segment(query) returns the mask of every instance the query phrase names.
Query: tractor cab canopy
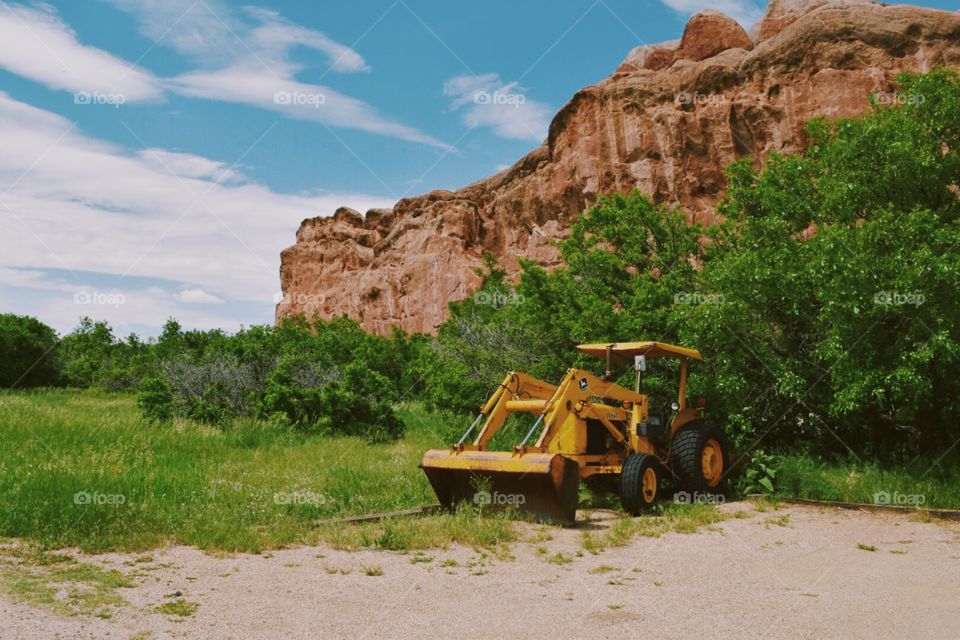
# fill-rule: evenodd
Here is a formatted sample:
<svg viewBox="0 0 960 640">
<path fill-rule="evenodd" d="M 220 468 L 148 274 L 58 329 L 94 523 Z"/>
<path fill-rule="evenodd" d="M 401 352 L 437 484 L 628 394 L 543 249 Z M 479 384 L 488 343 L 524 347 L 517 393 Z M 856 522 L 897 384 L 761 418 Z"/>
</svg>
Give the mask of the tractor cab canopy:
<svg viewBox="0 0 960 640">
<path fill-rule="evenodd" d="M 686 406 L 686 392 L 688 373 L 688 357 L 702 362 L 704 356 L 697 350 L 654 341 L 605 343 L 578 345 L 577 349 L 585 354 L 605 360 L 606 364 L 604 379 L 613 381 L 613 375 L 612 371 L 614 362 L 633 362 L 636 369 L 635 392 L 640 393 L 641 373 L 646 367 L 646 359 L 670 357 L 674 357 L 680 359 L 680 373 L 678 407 L 682 409 Z"/>
<path fill-rule="evenodd" d="M 699 361 L 703 360 L 702 354 L 697 350 L 654 341 L 644 341 L 642 342 L 627 342 L 577 345 L 577 349 L 583 353 L 597 358 L 606 359 L 608 352 L 613 360 L 621 362 L 633 362 L 636 355 L 643 355 L 648 359 L 665 357 L 692 358 Z"/>
</svg>

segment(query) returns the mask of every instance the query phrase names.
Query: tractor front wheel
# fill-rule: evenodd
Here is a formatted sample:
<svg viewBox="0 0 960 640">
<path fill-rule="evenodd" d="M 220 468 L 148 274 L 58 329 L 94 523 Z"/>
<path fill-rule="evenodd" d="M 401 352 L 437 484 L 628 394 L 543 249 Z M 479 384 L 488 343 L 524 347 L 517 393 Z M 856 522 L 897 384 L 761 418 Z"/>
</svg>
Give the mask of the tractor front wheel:
<svg viewBox="0 0 960 640">
<path fill-rule="evenodd" d="M 625 511 L 635 516 L 650 509 L 655 501 L 659 492 L 661 479 L 661 467 L 658 459 L 654 456 L 641 453 L 637 453 L 629 456 L 622 468 L 620 479 L 620 491 L 621 503 Z"/>
<path fill-rule="evenodd" d="M 709 420 L 696 420 L 681 428 L 674 437 L 671 454 L 673 471 L 677 478 L 680 490 L 692 494 L 721 494 L 730 463 L 729 452 L 725 435 L 719 425 Z"/>
</svg>

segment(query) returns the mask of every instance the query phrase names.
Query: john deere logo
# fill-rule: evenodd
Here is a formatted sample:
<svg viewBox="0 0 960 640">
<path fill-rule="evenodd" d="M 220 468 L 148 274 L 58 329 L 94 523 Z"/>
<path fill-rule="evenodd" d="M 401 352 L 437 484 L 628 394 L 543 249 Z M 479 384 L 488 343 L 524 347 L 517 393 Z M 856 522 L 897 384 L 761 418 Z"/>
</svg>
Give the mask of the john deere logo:
<svg viewBox="0 0 960 640">
<path fill-rule="evenodd" d="M 581 378 L 579 381 L 579 387 L 581 391 L 586 391 L 588 387 L 588 382 L 586 378 Z"/>
</svg>

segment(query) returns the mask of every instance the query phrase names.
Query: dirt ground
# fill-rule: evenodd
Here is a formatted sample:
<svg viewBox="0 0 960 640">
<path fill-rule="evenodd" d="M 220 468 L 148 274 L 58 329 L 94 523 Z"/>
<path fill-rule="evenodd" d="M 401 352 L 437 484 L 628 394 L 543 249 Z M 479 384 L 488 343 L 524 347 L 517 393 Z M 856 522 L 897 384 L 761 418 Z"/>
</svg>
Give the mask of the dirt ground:
<svg viewBox="0 0 960 640">
<path fill-rule="evenodd" d="M 90 556 L 82 560 L 136 575 L 136 587 L 119 590 L 129 603 L 107 620 L 89 616 L 65 617 L 0 596 L 0 638 L 399 638 L 550 638 L 565 637 L 626 638 L 960 638 L 960 523 L 922 522 L 909 516 L 790 506 L 760 513 L 744 502 L 721 506 L 726 511 L 747 510 L 748 518 L 730 519 L 693 534 L 668 533 L 658 538 L 635 537 L 628 545 L 593 554 L 582 550 L 579 539 L 584 526 L 603 528 L 614 516 L 594 511 L 592 524 L 570 529 L 548 528 L 552 540 L 535 539 L 542 529 L 524 524 L 528 541 L 510 545 L 511 560 L 463 547 L 429 551 L 422 556 L 385 552 L 344 552 L 318 547 L 301 547 L 263 554 L 216 557 L 182 546 L 151 553 L 149 562 L 142 554 Z M 157 614 L 156 604 L 178 598 L 199 605 L 191 616 Z M 559 550 L 573 559 L 559 564 L 547 560 Z"/>
</svg>

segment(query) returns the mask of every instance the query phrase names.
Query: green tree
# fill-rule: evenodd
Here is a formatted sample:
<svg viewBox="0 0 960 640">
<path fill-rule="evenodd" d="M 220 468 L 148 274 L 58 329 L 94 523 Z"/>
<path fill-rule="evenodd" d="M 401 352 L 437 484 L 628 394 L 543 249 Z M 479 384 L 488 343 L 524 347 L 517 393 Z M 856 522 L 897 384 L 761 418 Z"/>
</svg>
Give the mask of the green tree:
<svg viewBox="0 0 960 640">
<path fill-rule="evenodd" d="M 760 171 L 745 161 L 730 167 L 728 197 L 719 209 L 729 220 L 711 231 L 700 280 L 702 287 L 722 292 L 726 304 L 687 309 L 684 337 L 712 354 L 706 388 L 714 406 L 729 417 L 749 442 L 804 443 L 822 450 L 848 449 L 856 455 L 893 455 L 919 450 L 936 454 L 957 437 L 957 376 L 960 372 L 958 333 L 958 210 L 957 186 L 960 167 L 960 90 L 956 73 L 940 69 L 923 76 L 904 76 L 897 106 L 874 105 L 862 118 L 810 122 L 811 145 L 804 155 L 787 158 L 772 155 Z"/>
<path fill-rule="evenodd" d="M 116 342 L 112 329 L 106 321 L 95 321 L 88 317 L 83 317 L 76 329 L 62 338 L 59 345 L 59 357 L 62 363 L 62 378 L 65 385 L 84 388 L 101 385 L 110 375 Z"/>
<path fill-rule="evenodd" d="M 55 351 L 57 340 L 55 331 L 35 318 L 10 314 L 0 314 L 0 388 L 22 388 L 53 385 L 58 382 L 59 366 Z"/>
</svg>

